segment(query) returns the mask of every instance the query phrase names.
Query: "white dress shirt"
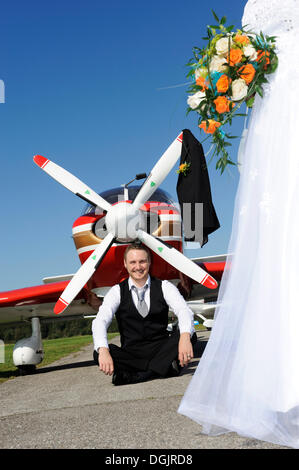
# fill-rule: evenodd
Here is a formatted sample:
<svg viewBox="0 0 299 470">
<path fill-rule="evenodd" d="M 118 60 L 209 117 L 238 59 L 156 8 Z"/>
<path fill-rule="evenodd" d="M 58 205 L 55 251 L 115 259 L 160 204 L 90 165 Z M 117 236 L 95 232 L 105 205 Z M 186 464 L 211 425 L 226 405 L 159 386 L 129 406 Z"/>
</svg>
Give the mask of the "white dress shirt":
<svg viewBox="0 0 299 470">
<path fill-rule="evenodd" d="M 105 347 L 108 348 L 107 331 L 120 304 L 120 288 L 118 284 L 112 287 L 105 296 L 102 304 L 99 309 L 98 313 L 92 324 L 92 329 L 94 348 L 96 350 L 101 347 Z M 170 309 L 177 316 L 180 333 L 188 332 L 191 336 L 194 332 L 194 316 L 192 311 L 188 306 L 185 300 L 175 286 L 170 282 L 166 280 L 162 280 L 162 290 L 164 298 Z M 134 283 L 131 277 L 129 277 L 128 283 L 135 306 L 137 307 L 138 301 L 137 291 L 136 293 L 134 289 L 131 289 Z M 150 276 L 145 283 L 149 285 L 146 290 L 144 299 L 148 307 L 148 311 L 150 308 Z"/>
</svg>

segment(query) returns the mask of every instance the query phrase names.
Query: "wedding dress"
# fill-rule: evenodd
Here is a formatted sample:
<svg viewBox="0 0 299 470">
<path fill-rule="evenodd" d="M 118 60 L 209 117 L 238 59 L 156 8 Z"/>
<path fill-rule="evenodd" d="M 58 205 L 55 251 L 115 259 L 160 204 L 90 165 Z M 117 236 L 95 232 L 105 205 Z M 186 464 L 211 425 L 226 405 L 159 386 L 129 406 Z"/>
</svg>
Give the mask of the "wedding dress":
<svg viewBox="0 0 299 470">
<path fill-rule="evenodd" d="M 220 288 L 219 298 L 221 305 L 215 312 L 215 322 L 205 352 L 181 402 L 178 412 L 200 423 L 203 427 L 203 432 L 212 435 L 233 431 L 241 435 L 292 447 L 299 448 L 299 196 L 299 31 L 299 0 L 249 0 L 245 6 L 242 24 L 252 31 L 277 37 L 277 49 L 279 64 L 277 71 L 269 77 L 263 99 L 257 96 L 252 112 L 245 145 L 239 185 L 236 197 L 231 238 L 228 250 L 230 254 Z"/>
</svg>

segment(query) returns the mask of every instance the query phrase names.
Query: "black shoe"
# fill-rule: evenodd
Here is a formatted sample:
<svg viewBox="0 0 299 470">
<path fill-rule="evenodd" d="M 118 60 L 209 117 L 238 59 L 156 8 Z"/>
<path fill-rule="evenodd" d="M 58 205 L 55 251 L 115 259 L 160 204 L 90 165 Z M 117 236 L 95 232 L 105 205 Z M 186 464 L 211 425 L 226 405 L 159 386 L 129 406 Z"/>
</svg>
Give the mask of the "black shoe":
<svg viewBox="0 0 299 470">
<path fill-rule="evenodd" d="M 119 371 L 113 373 L 112 382 L 115 386 L 122 385 L 124 385 L 132 383 L 132 374 L 126 371 Z"/>
<path fill-rule="evenodd" d="M 138 371 L 137 373 L 133 374 L 132 375 L 132 383 L 139 383 L 147 381 L 152 379 L 157 378 L 157 374 L 156 374 L 150 370 L 146 371 Z"/>
<path fill-rule="evenodd" d="M 157 376 L 151 371 L 139 371 L 135 373 L 133 373 L 126 371 L 118 371 L 113 374 L 112 383 L 117 386 L 118 385 L 134 384 L 144 382 L 151 379 L 155 378 Z"/>
</svg>

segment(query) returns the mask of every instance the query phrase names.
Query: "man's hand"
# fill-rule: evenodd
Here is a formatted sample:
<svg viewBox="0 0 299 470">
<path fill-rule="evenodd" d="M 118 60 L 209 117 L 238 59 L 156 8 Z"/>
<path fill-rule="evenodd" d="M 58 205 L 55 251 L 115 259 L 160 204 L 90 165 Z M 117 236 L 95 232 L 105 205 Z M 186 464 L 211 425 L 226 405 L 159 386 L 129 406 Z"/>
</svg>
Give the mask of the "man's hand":
<svg viewBox="0 0 299 470">
<path fill-rule="evenodd" d="M 193 349 L 192 344 L 190 338 L 190 334 L 188 333 L 182 333 L 180 336 L 179 344 L 178 349 L 178 358 L 181 366 L 183 367 L 187 365 L 194 356 L 193 353 Z"/>
<path fill-rule="evenodd" d="M 108 348 L 102 347 L 98 349 L 99 356 L 98 361 L 99 359 L 99 369 L 105 373 L 107 375 L 112 375 L 114 371 L 114 364 Z"/>
</svg>

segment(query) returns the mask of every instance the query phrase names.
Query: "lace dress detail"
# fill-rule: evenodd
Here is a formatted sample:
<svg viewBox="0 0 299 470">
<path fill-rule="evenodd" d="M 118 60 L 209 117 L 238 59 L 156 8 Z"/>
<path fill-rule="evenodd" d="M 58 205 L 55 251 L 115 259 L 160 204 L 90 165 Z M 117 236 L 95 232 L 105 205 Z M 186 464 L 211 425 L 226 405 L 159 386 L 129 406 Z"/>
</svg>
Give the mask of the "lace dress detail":
<svg viewBox="0 0 299 470">
<path fill-rule="evenodd" d="M 292 32 L 296 32 L 298 35 L 299 29 L 299 0 L 248 0 L 244 10 L 242 21 L 243 26 L 247 25 L 249 28 L 258 33 L 262 30 L 265 34 L 280 34 Z"/>
<path fill-rule="evenodd" d="M 298 50 L 299 34 L 299 0 L 248 0 L 245 6 L 242 22 L 242 26 L 247 30 L 258 34 L 262 31 L 266 35 L 276 36 L 276 49 L 279 59 L 279 66 L 282 71 L 285 80 L 287 80 L 289 89 L 295 91 L 297 87 L 297 78 L 299 71 L 299 54 Z M 270 83 L 263 87 L 265 95 L 272 91 L 273 77 L 268 77 Z"/>
</svg>

